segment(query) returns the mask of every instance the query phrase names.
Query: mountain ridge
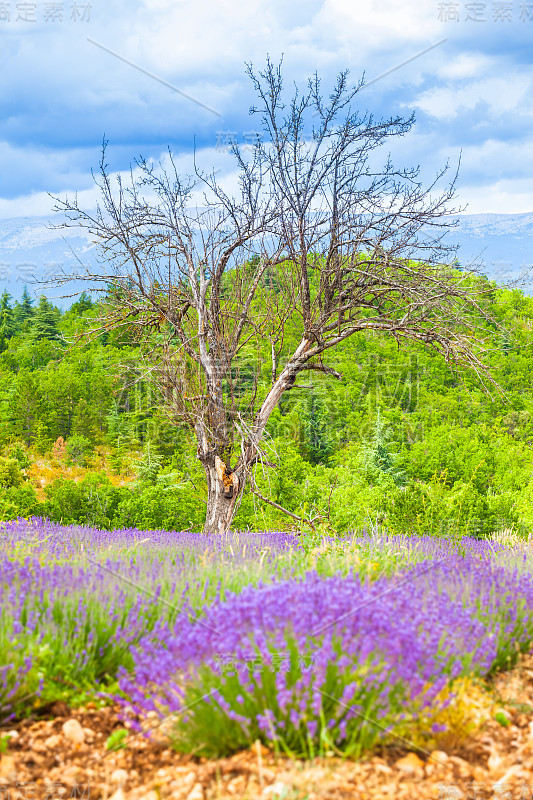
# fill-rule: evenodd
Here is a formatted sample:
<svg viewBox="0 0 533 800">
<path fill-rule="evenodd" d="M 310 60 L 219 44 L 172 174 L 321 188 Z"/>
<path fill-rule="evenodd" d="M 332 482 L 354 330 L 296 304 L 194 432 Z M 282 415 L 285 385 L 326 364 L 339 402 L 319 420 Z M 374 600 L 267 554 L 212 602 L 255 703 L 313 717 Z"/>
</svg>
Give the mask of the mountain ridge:
<svg viewBox="0 0 533 800">
<path fill-rule="evenodd" d="M 60 228 L 52 217 L 23 216 L 0 220 L 0 286 L 7 289 L 15 298 L 19 298 L 25 284 L 34 295 L 43 293 L 52 298 L 51 292 L 32 280 L 32 275 L 41 280 L 48 278 L 62 266 L 67 272 L 79 265 L 78 259 L 88 266 L 96 265 L 97 249 L 88 232 L 80 227 Z M 465 214 L 455 217 L 457 224 L 446 235 L 445 241 L 459 245 L 458 258 L 461 267 L 474 265 L 490 278 L 502 282 L 521 280 L 520 287 L 528 294 L 533 294 L 533 277 L 528 274 L 533 271 L 533 211 L 519 214 Z M 69 288 L 69 296 L 74 289 L 81 291 L 84 287 L 80 284 Z"/>
</svg>

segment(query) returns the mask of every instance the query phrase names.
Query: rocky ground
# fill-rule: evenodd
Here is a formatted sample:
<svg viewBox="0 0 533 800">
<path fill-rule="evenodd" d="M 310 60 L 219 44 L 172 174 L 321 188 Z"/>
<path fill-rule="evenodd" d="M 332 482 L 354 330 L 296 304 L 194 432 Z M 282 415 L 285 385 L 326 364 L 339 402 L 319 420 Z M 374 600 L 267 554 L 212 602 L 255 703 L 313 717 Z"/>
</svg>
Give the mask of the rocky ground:
<svg viewBox="0 0 533 800">
<path fill-rule="evenodd" d="M 0 797 L 9 800 L 51 800 L 74 797 L 98 800 L 211 800 L 226 798 L 269 800 L 316 800 L 340 798 L 410 798 L 433 798 L 443 800 L 483 800 L 491 798 L 510 800 L 533 800 L 533 656 L 525 656 L 514 670 L 501 674 L 493 681 L 492 689 L 510 723 L 506 725 L 491 718 L 473 737 L 447 749 L 428 752 L 411 750 L 407 747 L 383 750 L 357 762 L 331 758 L 303 763 L 276 756 L 258 743 L 249 750 L 218 760 L 197 759 L 171 751 L 162 735 L 149 741 L 141 735 L 130 733 L 123 748 L 112 751 L 105 748 L 109 737 L 123 726 L 114 708 L 90 705 L 73 711 L 61 703 L 54 704 L 47 719 L 24 721 L 10 727 L 9 745 L 0 758 Z"/>
</svg>

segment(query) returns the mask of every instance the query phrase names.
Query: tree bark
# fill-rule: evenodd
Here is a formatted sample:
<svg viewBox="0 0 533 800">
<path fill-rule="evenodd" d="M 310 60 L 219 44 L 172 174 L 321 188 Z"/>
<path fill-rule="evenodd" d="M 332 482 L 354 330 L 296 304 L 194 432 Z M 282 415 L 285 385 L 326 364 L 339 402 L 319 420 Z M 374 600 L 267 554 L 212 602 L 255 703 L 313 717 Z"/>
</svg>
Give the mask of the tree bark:
<svg viewBox="0 0 533 800">
<path fill-rule="evenodd" d="M 306 362 L 306 356 L 311 344 L 308 338 L 304 338 L 268 393 L 257 415 L 251 430 L 251 440 L 233 470 L 220 456 L 229 459 L 230 450 L 227 446 L 228 437 L 224 435 L 227 429 L 227 421 L 222 411 L 224 407 L 221 398 L 212 403 L 215 409 L 210 415 L 211 427 L 215 429 L 219 440 L 217 445 L 210 447 L 204 426 L 198 425 L 196 431 L 199 445 L 198 455 L 204 467 L 208 487 L 206 517 L 203 532 L 221 534 L 229 530 L 235 513 L 240 503 L 248 475 L 258 456 L 260 442 L 271 414 L 284 392 L 292 385 L 297 374 Z"/>
<path fill-rule="evenodd" d="M 228 471 L 226 465 L 216 454 L 213 458 L 202 459 L 206 473 L 208 493 L 207 502 L 206 519 L 203 532 L 208 533 L 223 534 L 230 529 L 233 517 L 244 488 L 244 481 L 240 481 L 236 473 L 232 471 Z"/>
</svg>

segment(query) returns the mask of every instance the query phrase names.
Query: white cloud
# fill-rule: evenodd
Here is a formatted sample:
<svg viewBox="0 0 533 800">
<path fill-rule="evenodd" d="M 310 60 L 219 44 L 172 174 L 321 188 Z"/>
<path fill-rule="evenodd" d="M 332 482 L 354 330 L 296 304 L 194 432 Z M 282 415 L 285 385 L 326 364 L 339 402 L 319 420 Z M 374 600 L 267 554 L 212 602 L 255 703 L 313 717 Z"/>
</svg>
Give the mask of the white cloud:
<svg viewBox="0 0 533 800">
<path fill-rule="evenodd" d="M 460 181 L 456 199 L 452 205 L 459 206 L 468 205 L 466 213 L 470 214 L 487 213 L 525 213 L 533 211 L 533 188 L 529 177 L 519 178 L 487 181 L 485 185 L 464 184 Z M 56 224 L 59 220 L 52 212 L 53 203 L 46 192 L 38 192 L 12 199 L 0 199 L 0 219 L 5 219 L 29 216 L 42 216 L 51 220 Z M 217 179 L 227 192 L 238 195 L 238 175 L 229 156 L 212 148 L 206 148 L 197 154 L 198 163 L 207 170 L 213 167 L 217 172 Z M 463 153 L 463 163 L 469 164 L 469 169 L 498 160 L 499 154 L 506 146 L 498 142 L 487 142 L 481 149 L 468 148 L 468 152 Z M 96 187 L 77 192 L 80 206 L 87 211 L 94 209 L 100 196 Z M 190 174 L 192 170 L 192 158 L 190 153 L 177 154 L 174 160 L 179 174 Z M 164 152 L 146 160 L 160 161 L 168 168 L 168 154 Z M 516 145 L 512 150 L 511 157 L 514 162 L 519 162 L 522 147 Z M 201 206 L 203 201 L 200 185 L 193 195 L 193 201 Z M 119 173 L 126 182 L 129 178 L 129 172 L 112 172 L 111 177 L 113 184 Z M 67 194 L 72 198 L 76 190 L 74 185 L 69 191 L 57 193 L 62 198 Z"/>
<path fill-rule="evenodd" d="M 52 219 L 59 224 L 59 215 L 53 212 L 55 201 L 45 192 L 32 192 L 13 198 L 0 198 L 0 220 L 19 217 L 40 216 Z M 196 161 L 200 170 L 209 173 L 215 170 L 217 179 L 226 192 L 239 196 L 238 174 L 235 170 L 231 156 L 214 148 L 204 148 L 196 153 Z M 101 197 L 100 190 L 94 185 L 79 191 L 79 181 L 74 180 L 71 185 L 58 190 L 55 195 L 60 201 L 68 197 L 71 202 L 76 194 L 80 208 L 88 212 L 93 211 Z M 173 153 L 173 160 L 179 176 L 194 175 L 194 160 L 191 152 Z M 167 150 L 146 156 L 147 163 L 162 164 L 171 176 L 172 171 Z M 109 171 L 111 185 L 116 188 L 117 177 L 121 177 L 124 187 L 130 184 L 130 171 Z M 203 188 L 200 181 L 192 195 L 192 204 L 203 205 Z M 83 175 L 83 183 L 92 182 L 92 176 Z M 140 177 L 140 171 L 137 167 L 133 172 L 134 179 Z"/>
<path fill-rule="evenodd" d="M 442 38 L 442 27 L 438 22 L 435 10 L 430 3 L 420 4 L 411 0 L 374 0 L 370 2 L 356 3 L 351 0 L 325 0 L 323 7 L 317 18 L 317 23 L 335 32 L 335 38 L 351 49 L 352 53 L 359 51 L 367 53 L 371 50 L 388 47 L 393 43 L 410 43 L 425 42 L 429 45 L 434 40 Z"/>
<path fill-rule="evenodd" d="M 430 4 L 420 5 L 412 0 L 378 0 L 355 3 L 351 0 L 252 0 L 243 4 L 241 0 L 198 0 L 193 4 L 171 0 L 144 0 L 139 13 L 125 36 L 121 37 L 121 54 L 164 76 L 186 82 L 189 87 L 205 84 L 205 91 L 216 92 L 215 87 L 233 81 L 242 82 L 244 60 L 262 64 L 268 52 L 276 61 L 283 52 L 291 76 L 298 80 L 317 68 L 321 71 L 351 67 L 356 77 L 366 68 L 368 77 L 374 77 L 373 62 L 378 73 L 391 68 L 443 38 L 443 26 L 438 22 L 435 8 Z M 423 56 L 415 71 L 423 68 Z"/>
<path fill-rule="evenodd" d="M 525 173 L 529 175 L 533 172 L 533 139 L 527 140 L 520 140 L 512 142 L 489 139 L 478 145 L 468 145 L 462 148 L 462 162 L 465 169 L 470 173 L 477 172 L 480 179 L 484 174 L 489 182 L 496 177 L 500 178 L 503 174 L 508 176 L 509 181 L 513 177 L 519 181 Z"/>
<path fill-rule="evenodd" d="M 29 194 L 14 198 L 0 198 L 0 219 L 7 219 L 19 217 L 27 217 L 40 216 L 55 221 L 55 216 L 53 209 L 55 203 L 46 192 L 34 192 Z M 90 208 L 94 207 L 96 200 L 96 194 L 95 190 L 78 191 L 78 197 L 81 205 L 86 208 Z M 69 193 L 72 197 L 75 190 Z"/>
<path fill-rule="evenodd" d="M 367 82 L 388 73 L 360 96 L 364 106 L 368 102 L 378 116 L 417 106 L 433 118 L 430 124 L 423 120 L 400 144 L 404 163 L 418 163 L 433 174 L 445 157 L 463 146 L 463 164 L 473 190 L 478 181 L 491 203 L 512 206 L 513 178 L 521 166 L 523 175 L 533 175 L 528 138 L 526 115 L 533 116 L 533 78 L 526 65 L 513 66 L 513 28 L 504 28 L 508 41 L 504 51 L 494 36 L 496 29 L 446 25 L 438 21 L 438 4 L 396 0 L 239 0 L 135 0 L 126 7 L 122 0 L 94 0 L 91 24 L 36 25 L 33 29 L 5 25 L 0 100 L 7 110 L 0 122 L 0 171 L 3 198 L 0 202 L 0 217 L 47 213 L 52 203 L 45 192 L 81 191 L 90 203 L 95 199 L 88 168 L 98 164 L 100 142 L 104 132 L 115 147 L 113 169 L 125 167 L 138 153 L 158 153 L 167 141 L 190 152 L 195 133 L 201 145 L 214 144 L 218 130 L 256 130 L 260 124 L 246 113 L 253 94 L 244 73 L 244 62 L 250 60 L 260 69 L 268 52 L 275 62 L 284 53 L 286 84 L 301 82 L 317 68 L 326 90 L 341 69 L 349 67 L 355 81 L 365 69 Z M 222 113 L 219 118 L 87 41 L 87 36 Z M 211 147 L 200 152 L 207 165 L 229 170 L 228 159 Z M 517 180 L 516 205 L 528 204 L 528 194 Z M 479 107 L 480 125 L 465 126 L 462 111 L 475 116 Z M 447 36 L 447 42 L 418 55 Z M 512 144 L 519 128 L 523 142 Z M 510 145 L 493 141 L 505 139 L 508 128 Z M 500 125 L 496 132 L 490 126 L 495 118 Z M 498 183 L 504 174 L 507 184 Z"/>
<path fill-rule="evenodd" d="M 461 53 L 456 57 L 444 62 L 440 67 L 438 71 L 438 75 L 447 79 L 453 80 L 478 77 L 477 76 L 495 66 L 494 59 L 479 53 L 467 53 Z"/>
<path fill-rule="evenodd" d="M 530 178 L 515 180 L 503 180 L 483 186 L 463 186 L 458 194 L 459 202 L 468 205 L 465 213 L 470 214 L 495 213 L 500 214 L 516 214 L 533 212 L 533 188 Z"/>
<path fill-rule="evenodd" d="M 460 87 L 451 85 L 446 87 L 440 87 L 424 92 L 415 100 L 414 104 L 430 115 L 439 119 L 451 119 L 457 117 L 465 109 L 473 109 L 480 103 L 486 104 L 491 114 L 502 115 L 517 109 L 522 113 L 533 114 L 533 79 L 526 75 L 515 74 L 504 77 L 492 77 L 482 80 L 472 82 Z"/>
</svg>

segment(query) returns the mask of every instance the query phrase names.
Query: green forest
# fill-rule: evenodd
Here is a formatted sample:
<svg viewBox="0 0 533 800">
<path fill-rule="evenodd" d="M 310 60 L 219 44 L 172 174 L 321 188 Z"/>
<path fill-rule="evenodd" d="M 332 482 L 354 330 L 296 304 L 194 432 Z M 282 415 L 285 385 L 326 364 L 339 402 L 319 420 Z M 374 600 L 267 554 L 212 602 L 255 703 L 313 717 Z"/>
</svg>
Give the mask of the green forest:
<svg viewBox="0 0 533 800">
<path fill-rule="evenodd" d="M 311 372 L 286 394 L 270 420 L 266 445 L 272 468 L 256 466 L 256 480 L 261 495 L 291 512 L 292 517 L 247 490 L 234 521 L 234 528 L 260 530 L 299 528 L 302 532 L 343 533 L 377 526 L 390 532 L 481 537 L 507 529 L 528 537 L 533 525 L 533 389 L 531 384 L 533 299 L 517 289 L 507 290 L 480 278 L 489 290 L 488 310 L 497 323 L 488 360 L 501 391 L 485 393 L 473 375 L 452 371 L 439 354 L 420 344 L 399 345 L 393 338 L 375 334 L 356 334 L 328 355 L 328 364 L 342 375 L 342 380 Z M 74 341 L 102 315 L 98 304 L 85 292 L 67 311 L 62 311 L 43 296 L 33 301 L 27 290 L 16 303 L 5 290 L 0 303 L 0 520 L 34 516 L 110 529 L 127 527 L 174 530 L 199 530 L 205 517 L 204 476 L 190 432 L 164 414 L 157 392 L 144 376 L 138 346 L 126 333 L 102 333 L 81 344 Z M 269 378 L 269 342 L 262 351 L 246 354 L 240 370 L 243 394 L 251 390 L 255 370 L 266 386 Z"/>
</svg>

